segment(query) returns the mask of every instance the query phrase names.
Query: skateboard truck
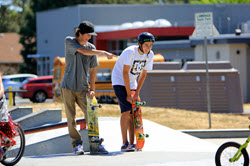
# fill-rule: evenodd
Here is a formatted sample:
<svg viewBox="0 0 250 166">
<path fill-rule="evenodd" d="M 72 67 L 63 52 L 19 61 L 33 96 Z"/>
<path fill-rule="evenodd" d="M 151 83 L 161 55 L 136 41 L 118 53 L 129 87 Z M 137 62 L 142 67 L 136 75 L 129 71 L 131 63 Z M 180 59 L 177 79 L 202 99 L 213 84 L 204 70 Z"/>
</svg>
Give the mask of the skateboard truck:
<svg viewBox="0 0 250 166">
<path fill-rule="evenodd" d="M 138 109 L 139 106 L 143 106 L 147 104 L 146 103 L 145 101 L 139 102 L 138 101 L 134 103 L 136 106 L 135 108 L 134 106 L 134 110 L 135 112 L 137 108 Z M 133 114 L 132 110 L 131 109 L 130 114 Z"/>
<path fill-rule="evenodd" d="M 91 103 L 90 105 L 93 111 L 95 108 L 96 107 L 102 108 L 102 105 L 99 104 L 95 105 Z"/>
<path fill-rule="evenodd" d="M 99 142 L 100 144 L 105 141 L 104 140 L 103 138 L 98 138 L 94 136 L 91 138 L 92 143 L 93 142 Z"/>
<path fill-rule="evenodd" d="M 144 134 L 140 133 L 139 136 L 141 138 L 145 137 L 148 138 L 150 136 L 148 134 Z"/>
<path fill-rule="evenodd" d="M 135 102 L 135 105 L 138 106 L 142 106 L 146 105 L 146 102 L 144 101 L 140 102 Z"/>
</svg>

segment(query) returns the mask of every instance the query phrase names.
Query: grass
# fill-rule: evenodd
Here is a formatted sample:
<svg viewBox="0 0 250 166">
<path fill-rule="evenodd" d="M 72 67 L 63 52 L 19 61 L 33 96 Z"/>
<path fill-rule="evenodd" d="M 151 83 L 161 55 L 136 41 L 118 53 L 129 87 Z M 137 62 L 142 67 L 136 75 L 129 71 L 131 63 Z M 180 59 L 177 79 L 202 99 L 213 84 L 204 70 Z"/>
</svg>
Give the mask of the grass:
<svg viewBox="0 0 250 166">
<path fill-rule="evenodd" d="M 146 107 L 146 106 L 142 108 L 142 113 L 143 119 L 147 119 L 165 126 L 175 129 L 179 129 L 183 130 L 188 129 L 209 129 L 208 112 L 202 112 L 186 110 L 155 107 Z M 225 129 L 244 128 L 248 128 L 249 122 L 247 115 L 231 114 L 211 113 L 211 123 L 212 129 Z M 29 104 L 18 105 L 18 107 L 25 107 L 23 106 L 33 107 L 33 112 L 40 111 L 38 110 L 49 108 L 62 108 L 62 117 L 64 118 L 66 117 L 63 103 L 31 103 Z M 118 104 L 102 104 L 103 107 L 99 109 L 99 117 L 120 117 L 120 112 Z M 76 106 L 77 112 L 77 117 L 84 117 L 84 115 L 78 106 Z M 244 104 L 244 108 L 250 109 L 250 104 Z M 9 106 L 9 108 L 13 108 L 13 106 Z"/>
</svg>

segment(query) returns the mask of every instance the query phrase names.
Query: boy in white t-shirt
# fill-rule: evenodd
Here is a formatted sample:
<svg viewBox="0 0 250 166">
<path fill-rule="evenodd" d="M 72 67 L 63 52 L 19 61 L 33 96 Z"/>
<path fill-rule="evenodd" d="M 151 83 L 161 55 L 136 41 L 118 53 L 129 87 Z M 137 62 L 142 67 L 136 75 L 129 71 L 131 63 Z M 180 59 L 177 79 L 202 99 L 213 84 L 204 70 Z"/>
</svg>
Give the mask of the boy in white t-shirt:
<svg viewBox="0 0 250 166">
<path fill-rule="evenodd" d="M 133 114 L 130 113 L 132 109 L 132 103 L 137 101 L 141 101 L 139 94 L 141 88 L 143 84 L 147 74 L 147 70 L 152 70 L 153 66 L 153 58 L 154 54 L 152 50 L 152 46 L 155 40 L 154 36 L 147 32 L 142 32 L 138 37 L 138 42 L 139 46 L 135 45 L 129 47 L 124 50 L 118 59 L 114 67 L 112 74 L 112 83 L 121 111 L 121 117 L 120 121 L 123 144 L 120 151 L 133 151 L 136 149 L 136 145 L 134 143 L 135 134 L 134 127 Z M 135 94 L 132 98 L 131 93 L 134 89 Z M 129 131 L 129 143 L 127 137 L 127 131 Z"/>
</svg>

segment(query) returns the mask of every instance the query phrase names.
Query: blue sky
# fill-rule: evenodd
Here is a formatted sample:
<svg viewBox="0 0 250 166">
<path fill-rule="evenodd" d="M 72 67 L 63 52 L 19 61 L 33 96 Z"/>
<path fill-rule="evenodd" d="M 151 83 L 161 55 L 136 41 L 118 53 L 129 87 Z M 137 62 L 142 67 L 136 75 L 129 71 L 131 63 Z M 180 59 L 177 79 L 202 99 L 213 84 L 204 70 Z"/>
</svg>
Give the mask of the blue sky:
<svg viewBox="0 0 250 166">
<path fill-rule="evenodd" d="M 0 5 L 5 5 L 10 4 L 13 2 L 10 0 L 0 0 Z M 21 11 L 22 9 L 18 7 L 13 6 L 12 4 L 10 7 L 11 10 L 14 10 Z"/>
</svg>

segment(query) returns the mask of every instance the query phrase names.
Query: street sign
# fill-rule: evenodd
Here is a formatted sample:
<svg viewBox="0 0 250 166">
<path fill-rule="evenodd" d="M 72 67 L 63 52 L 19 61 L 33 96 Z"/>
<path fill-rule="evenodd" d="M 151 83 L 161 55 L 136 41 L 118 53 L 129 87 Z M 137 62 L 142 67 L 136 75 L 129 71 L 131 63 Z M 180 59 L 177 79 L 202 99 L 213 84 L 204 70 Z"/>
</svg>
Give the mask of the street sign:
<svg viewBox="0 0 250 166">
<path fill-rule="evenodd" d="M 213 13 L 211 12 L 208 12 L 204 13 L 195 13 L 195 27 L 196 37 L 209 37 L 213 36 Z"/>
<path fill-rule="evenodd" d="M 206 65 L 206 81 L 207 99 L 207 105 L 209 120 L 209 128 L 211 128 L 211 104 L 210 93 L 210 89 L 208 65 L 208 61 L 207 44 L 207 37 L 212 37 L 213 35 L 213 16 L 212 12 L 207 12 L 205 13 L 195 13 L 195 32 L 194 32 L 196 37 L 204 37 L 204 54 Z"/>
</svg>

